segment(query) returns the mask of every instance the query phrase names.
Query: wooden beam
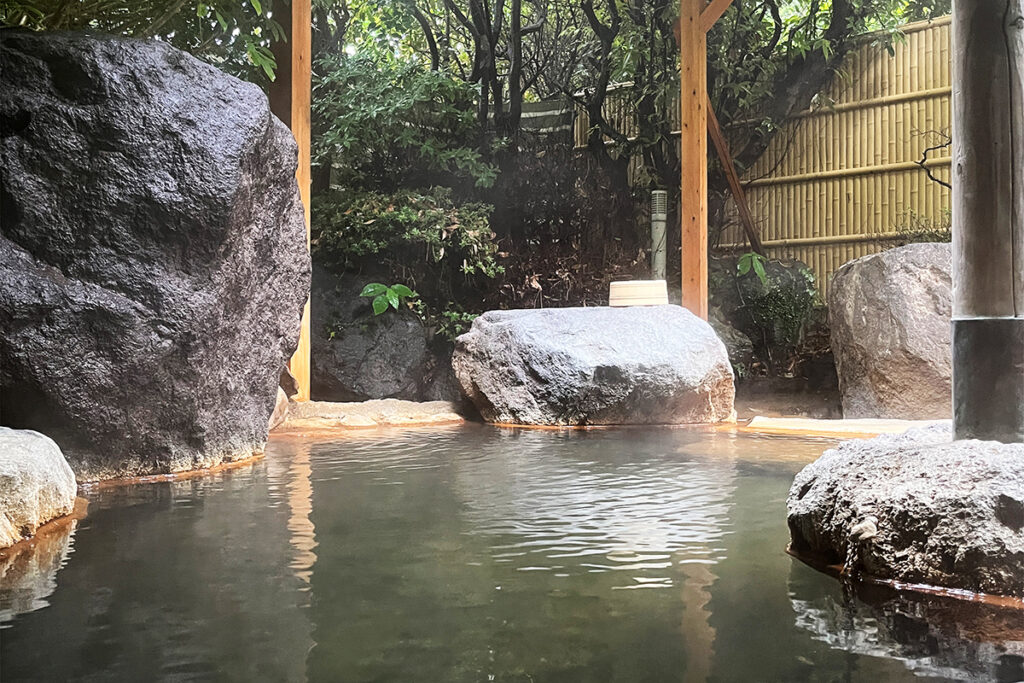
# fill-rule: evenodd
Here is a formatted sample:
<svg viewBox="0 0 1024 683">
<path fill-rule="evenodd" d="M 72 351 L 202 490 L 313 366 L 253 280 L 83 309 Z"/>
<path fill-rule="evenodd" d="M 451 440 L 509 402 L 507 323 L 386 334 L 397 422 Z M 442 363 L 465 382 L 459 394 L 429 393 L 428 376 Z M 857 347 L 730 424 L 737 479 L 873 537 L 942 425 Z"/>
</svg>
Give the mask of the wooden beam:
<svg viewBox="0 0 1024 683">
<path fill-rule="evenodd" d="M 700 21 L 703 32 L 707 33 L 721 17 L 728 8 L 732 5 L 732 0 L 711 0 L 705 9 L 701 12 Z"/>
<path fill-rule="evenodd" d="M 272 111 L 290 127 L 298 145 L 298 162 L 296 177 L 305 214 L 307 249 L 310 241 L 310 183 L 311 179 L 310 128 L 311 84 L 311 0 L 291 0 L 291 11 L 274 15 L 289 37 L 288 43 L 276 43 L 272 45 L 277 64 L 277 78 L 270 88 L 269 97 Z M 303 401 L 310 399 L 310 306 L 308 298 L 302 316 L 298 346 L 289 363 L 289 369 L 296 380 L 298 392 L 294 400 Z"/>
<path fill-rule="evenodd" d="M 707 125 L 706 34 L 701 25 L 701 15 L 704 8 L 704 0 L 680 0 L 679 43 L 680 47 L 681 121 L 680 149 L 681 171 L 680 211 L 681 217 L 681 257 L 682 305 L 706 320 L 708 311 L 707 234 Z"/>
<path fill-rule="evenodd" d="M 744 229 L 752 250 L 760 255 L 765 256 L 764 250 L 745 198 L 745 194 L 731 157 L 729 149 L 709 99 L 706 104 L 707 110 L 707 128 L 725 172 L 729 186 L 734 198 Z"/>
</svg>

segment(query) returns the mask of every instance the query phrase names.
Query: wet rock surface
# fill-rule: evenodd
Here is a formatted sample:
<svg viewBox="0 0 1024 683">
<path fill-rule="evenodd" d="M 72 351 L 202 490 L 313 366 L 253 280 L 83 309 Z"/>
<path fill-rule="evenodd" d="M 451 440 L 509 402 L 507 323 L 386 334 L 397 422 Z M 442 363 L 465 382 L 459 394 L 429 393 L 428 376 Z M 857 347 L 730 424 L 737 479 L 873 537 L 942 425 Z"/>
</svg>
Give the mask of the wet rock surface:
<svg viewBox="0 0 1024 683">
<path fill-rule="evenodd" d="M 754 351 L 753 344 L 748 336 L 731 325 L 718 309 L 712 311 L 708 321 L 727 349 L 728 356 L 736 374 L 748 371 L 751 364 L 754 359 Z"/>
<path fill-rule="evenodd" d="M 470 331 L 458 338 L 452 364 L 463 390 L 487 422 L 547 425 L 654 424 L 710 423 L 729 419 L 733 413 L 734 390 L 733 375 L 726 349 L 709 324 L 679 306 L 617 308 L 581 308 L 493 311 L 476 318 Z"/>
<path fill-rule="evenodd" d="M 38 432 L 0 427 L 0 548 L 5 548 L 33 536 L 38 528 L 50 520 L 70 513 L 74 507 L 77 489 L 75 476 L 56 443 Z"/>
<path fill-rule="evenodd" d="M 835 273 L 830 289 L 829 300 L 831 339 L 839 380 L 844 416 L 907 419 L 948 418 L 951 414 L 951 248 L 949 244 L 927 243 L 908 245 L 861 258 L 846 264 Z"/>
<path fill-rule="evenodd" d="M 387 280 L 383 275 L 346 273 L 339 275 L 317 268 L 314 275 L 312 302 L 312 397 L 319 401 L 350 402 L 390 398 L 413 401 L 424 400 L 459 400 L 458 386 L 445 378 L 450 372 L 449 356 L 437 350 L 429 331 L 417 315 L 408 309 L 390 311 L 374 316 L 369 299 L 358 296 L 367 283 Z"/>
<path fill-rule="evenodd" d="M 4 87 L 0 92 L 3 233 L 0 240 L 0 395 L 4 424 L 38 429 L 55 438 L 82 480 L 187 470 L 250 456 L 264 445 L 281 368 L 295 347 L 310 276 L 303 213 L 295 181 L 296 145 L 288 129 L 272 115 L 264 92 L 161 42 L 73 34 L 6 31 L 0 50 Z"/>
<path fill-rule="evenodd" d="M 940 425 L 896 435 L 844 442 L 803 469 L 794 480 L 787 502 L 792 549 L 797 553 L 884 579 L 1024 598 L 1024 445 L 977 441 L 951 441 L 949 426 Z"/>
</svg>

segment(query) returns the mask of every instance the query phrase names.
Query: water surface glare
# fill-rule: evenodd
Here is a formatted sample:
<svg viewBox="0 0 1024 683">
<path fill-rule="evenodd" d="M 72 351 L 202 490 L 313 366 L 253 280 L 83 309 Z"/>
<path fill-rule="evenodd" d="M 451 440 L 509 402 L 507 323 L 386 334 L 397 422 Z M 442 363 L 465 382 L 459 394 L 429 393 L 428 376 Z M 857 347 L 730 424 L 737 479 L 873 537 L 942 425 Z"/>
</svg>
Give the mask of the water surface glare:
<svg viewBox="0 0 1024 683">
<path fill-rule="evenodd" d="M 822 440 L 756 436 L 681 429 L 630 429 L 577 432 L 514 430 L 473 425 L 451 429 L 358 432 L 333 441 L 274 438 L 263 461 L 203 478 L 91 490 L 89 515 L 34 557 L 19 556 L 0 566 L 0 680 L 463 682 L 467 681 L 811 681 L 1018 680 L 1024 678 L 1024 627 L 1018 614 L 881 590 L 844 597 L 841 585 L 786 555 L 785 498 L 794 473 L 833 442 Z"/>
</svg>

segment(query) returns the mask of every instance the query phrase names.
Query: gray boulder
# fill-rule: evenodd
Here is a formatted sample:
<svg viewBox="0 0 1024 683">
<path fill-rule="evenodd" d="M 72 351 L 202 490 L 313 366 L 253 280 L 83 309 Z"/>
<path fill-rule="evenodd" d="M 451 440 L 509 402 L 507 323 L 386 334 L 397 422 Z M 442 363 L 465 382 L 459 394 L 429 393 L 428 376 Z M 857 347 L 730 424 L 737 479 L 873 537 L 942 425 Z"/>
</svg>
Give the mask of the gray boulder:
<svg viewBox="0 0 1024 683">
<path fill-rule="evenodd" d="M 1024 444 L 951 440 L 949 426 L 940 425 L 899 435 L 847 441 L 828 451 L 796 476 L 787 501 L 792 548 L 797 554 L 832 564 L 846 564 L 851 571 L 862 571 L 879 578 L 1024 598 Z"/>
<path fill-rule="evenodd" d="M 75 476 L 56 443 L 38 432 L 0 427 L 0 549 L 33 536 L 39 527 L 49 521 L 72 512 L 77 494 L 77 485 Z"/>
<path fill-rule="evenodd" d="M 951 248 L 949 244 L 924 243 L 908 245 L 858 259 L 844 265 L 834 275 L 829 296 L 831 342 L 839 380 L 844 416 L 850 418 L 934 419 L 951 417 Z"/>
<path fill-rule="evenodd" d="M 238 80 L 162 42 L 76 34 L 5 32 L 0 48 L 4 86 L 0 91 L 3 233 L 0 237 L 0 394 L 4 424 L 40 429 L 60 444 L 81 479 L 187 470 L 248 456 L 264 447 L 281 367 L 294 350 L 310 277 L 303 214 L 295 180 L 296 144 L 288 129 L 270 113 L 267 98 L 257 86 Z"/>
<path fill-rule="evenodd" d="M 616 308 L 580 308 L 490 311 L 474 320 L 471 330 L 458 338 L 452 364 L 463 390 L 485 419 L 490 422 L 546 425 L 707 423 L 729 419 L 733 411 L 734 390 L 733 375 L 726 350 L 710 325 L 679 306 Z"/>
</svg>

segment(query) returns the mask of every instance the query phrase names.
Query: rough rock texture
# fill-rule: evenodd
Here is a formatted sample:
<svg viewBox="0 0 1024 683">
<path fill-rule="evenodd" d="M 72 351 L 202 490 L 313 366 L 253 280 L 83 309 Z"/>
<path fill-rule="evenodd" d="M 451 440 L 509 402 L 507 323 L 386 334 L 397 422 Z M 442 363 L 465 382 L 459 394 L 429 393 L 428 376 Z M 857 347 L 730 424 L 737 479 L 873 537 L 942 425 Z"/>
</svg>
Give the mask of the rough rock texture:
<svg viewBox="0 0 1024 683">
<path fill-rule="evenodd" d="M 743 372 L 749 367 L 753 360 L 754 356 L 753 344 L 748 336 L 731 325 L 725 318 L 719 309 L 714 309 L 709 317 L 709 323 L 726 347 L 729 359 L 734 369 Z"/>
<path fill-rule="evenodd" d="M 285 421 L 287 417 L 290 403 L 286 392 L 280 387 L 278 387 L 276 400 L 274 409 L 268 424 L 268 430 L 273 430 Z"/>
<path fill-rule="evenodd" d="M 831 339 L 841 391 L 844 416 L 913 419 L 945 418 L 951 416 L 951 248 L 949 244 L 910 244 L 846 263 L 836 273 L 831 285 L 829 299 Z"/>
<path fill-rule="evenodd" d="M 896 435 L 844 442 L 803 469 L 795 478 L 787 503 L 793 550 L 881 578 L 1004 595 L 1024 597 L 1024 444 L 951 440 L 949 426 L 940 425 Z"/>
<path fill-rule="evenodd" d="M 0 549 L 34 535 L 39 526 L 53 519 L 70 513 L 74 507 L 77 489 L 75 476 L 56 443 L 38 432 L 0 427 Z"/>
<path fill-rule="evenodd" d="M 725 347 L 708 324 L 681 307 L 668 305 L 652 307 L 539 309 L 488 312 L 475 320 L 470 331 L 458 338 L 452 364 L 464 391 L 487 422 L 560 425 L 606 424 L 672 424 L 717 422 L 732 416 L 734 395 L 733 375 Z"/>
<path fill-rule="evenodd" d="M 435 352 L 429 332 L 419 318 L 409 310 L 390 311 L 374 316 L 369 299 L 358 296 L 367 283 L 386 281 L 386 276 L 372 273 L 362 274 L 346 273 L 339 276 L 317 268 L 315 272 L 312 299 L 312 396 L 317 400 L 347 402 L 392 398 L 414 401 L 428 399 L 459 400 L 457 389 L 453 395 L 451 384 L 444 384 L 445 367 L 450 365 L 446 356 Z"/>
<path fill-rule="evenodd" d="M 302 210 L 295 181 L 296 146 L 287 128 L 270 114 L 267 99 L 257 86 L 245 83 L 160 42 L 72 34 L 5 32 L 0 49 L 4 87 L 0 89 L 2 234 L 0 238 L 0 395 L 4 424 L 41 429 L 59 443 L 81 479 L 184 470 L 249 456 L 264 445 L 280 369 L 295 347 L 310 276 Z"/>
</svg>

